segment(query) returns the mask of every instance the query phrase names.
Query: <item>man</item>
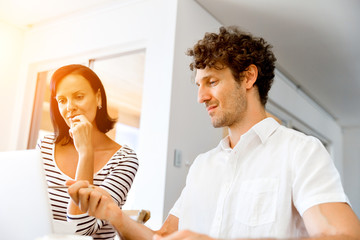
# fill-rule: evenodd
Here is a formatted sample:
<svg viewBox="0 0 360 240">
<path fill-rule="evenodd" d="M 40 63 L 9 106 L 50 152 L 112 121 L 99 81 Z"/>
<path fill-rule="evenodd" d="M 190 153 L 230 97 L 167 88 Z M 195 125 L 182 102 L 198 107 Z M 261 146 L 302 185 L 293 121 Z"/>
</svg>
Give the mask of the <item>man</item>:
<svg viewBox="0 0 360 240">
<path fill-rule="evenodd" d="M 208 33 L 187 53 L 194 58 L 189 68 L 196 71 L 196 83 L 198 87 L 198 101 L 205 105 L 214 127 L 228 127 L 229 135 L 215 148 L 206 153 L 199 155 L 190 168 L 185 187 L 161 229 L 154 231 L 129 219 L 113 202 L 106 192 L 83 182 L 74 183 L 68 190 L 73 200 L 80 205 L 81 209 L 98 218 L 108 220 L 125 239 L 213 239 L 286 238 L 300 238 L 313 237 L 317 239 L 360 239 L 360 223 L 350 206 L 342 188 L 339 175 L 335 168 L 329 155 L 319 140 L 279 125 L 273 118 L 267 118 L 265 107 L 268 92 L 274 79 L 275 58 L 271 50 L 271 46 L 262 39 L 240 31 L 234 27 L 226 28 L 221 26 L 219 34 Z"/>
</svg>

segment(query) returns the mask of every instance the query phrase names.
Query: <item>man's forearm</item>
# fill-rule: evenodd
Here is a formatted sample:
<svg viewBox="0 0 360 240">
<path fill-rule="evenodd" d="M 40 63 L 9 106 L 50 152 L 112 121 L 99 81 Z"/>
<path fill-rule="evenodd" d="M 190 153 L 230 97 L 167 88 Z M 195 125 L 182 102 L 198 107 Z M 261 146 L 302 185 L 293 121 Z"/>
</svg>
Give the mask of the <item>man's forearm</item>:
<svg viewBox="0 0 360 240">
<path fill-rule="evenodd" d="M 110 221 L 110 222 L 122 237 L 123 239 L 132 240 L 145 240 L 152 239 L 152 237 L 155 233 L 155 232 L 144 225 L 135 221 L 125 214 L 119 209 L 117 209 L 114 215 Z"/>
</svg>

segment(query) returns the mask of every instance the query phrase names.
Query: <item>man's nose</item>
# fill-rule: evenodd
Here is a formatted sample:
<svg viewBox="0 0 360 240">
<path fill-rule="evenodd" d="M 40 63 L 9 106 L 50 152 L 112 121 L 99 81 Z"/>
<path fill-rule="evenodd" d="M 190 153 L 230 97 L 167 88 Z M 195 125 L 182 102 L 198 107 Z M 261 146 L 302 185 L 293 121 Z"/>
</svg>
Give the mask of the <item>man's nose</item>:
<svg viewBox="0 0 360 240">
<path fill-rule="evenodd" d="M 209 101 L 211 97 L 209 93 L 204 87 L 200 86 L 199 85 L 198 92 L 198 97 L 197 101 L 200 103 L 203 103 Z"/>
</svg>

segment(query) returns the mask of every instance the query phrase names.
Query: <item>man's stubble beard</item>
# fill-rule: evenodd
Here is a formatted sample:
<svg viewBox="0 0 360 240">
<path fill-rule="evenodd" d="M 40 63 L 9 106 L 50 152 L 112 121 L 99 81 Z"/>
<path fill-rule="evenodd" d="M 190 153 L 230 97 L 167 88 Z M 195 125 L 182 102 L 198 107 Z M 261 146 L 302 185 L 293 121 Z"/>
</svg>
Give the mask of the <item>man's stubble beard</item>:
<svg viewBox="0 0 360 240">
<path fill-rule="evenodd" d="M 214 128 L 226 127 L 230 127 L 238 122 L 242 120 L 244 114 L 247 108 L 247 104 L 246 97 L 242 94 L 238 94 L 232 93 L 232 95 L 228 97 L 230 98 L 228 99 L 236 99 L 229 103 L 228 105 L 232 105 L 230 112 L 229 110 L 222 113 L 221 114 L 220 116 L 216 117 L 211 117 L 212 124 Z"/>
</svg>

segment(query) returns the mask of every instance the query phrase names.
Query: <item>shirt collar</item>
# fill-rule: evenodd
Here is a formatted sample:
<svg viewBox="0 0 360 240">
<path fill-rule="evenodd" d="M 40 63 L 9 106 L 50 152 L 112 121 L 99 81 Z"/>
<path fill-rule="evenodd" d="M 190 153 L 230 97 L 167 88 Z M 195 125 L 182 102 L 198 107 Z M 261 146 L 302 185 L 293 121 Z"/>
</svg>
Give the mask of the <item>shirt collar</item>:
<svg viewBox="0 0 360 240">
<path fill-rule="evenodd" d="M 261 121 L 255 125 L 250 129 L 250 131 L 254 131 L 257 134 L 263 144 L 272 134 L 273 134 L 280 125 L 274 118 L 269 117 Z"/>
<path fill-rule="evenodd" d="M 230 143 L 229 136 L 227 136 L 221 140 L 219 144 L 219 146 L 222 150 L 226 151 L 230 151 L 232 150 L 230 146 Z"/>
<path fill-rule="evenodd" d="M 246 137 L 250 135 L 256 134 L 259 138 L 262 143 L 264 143 L 275 131 L 280 125 L 276 120 L 270 117 L 269 117 L 265 119 L 256 124 L 241 137 Z M 230 136 L 227 136 L 221 140 L 219 144 L 219 147 L 223 150 L 228 150 L 226 151 L 232 150 L 230 146 L 229 137 Z"/>
</svg>

